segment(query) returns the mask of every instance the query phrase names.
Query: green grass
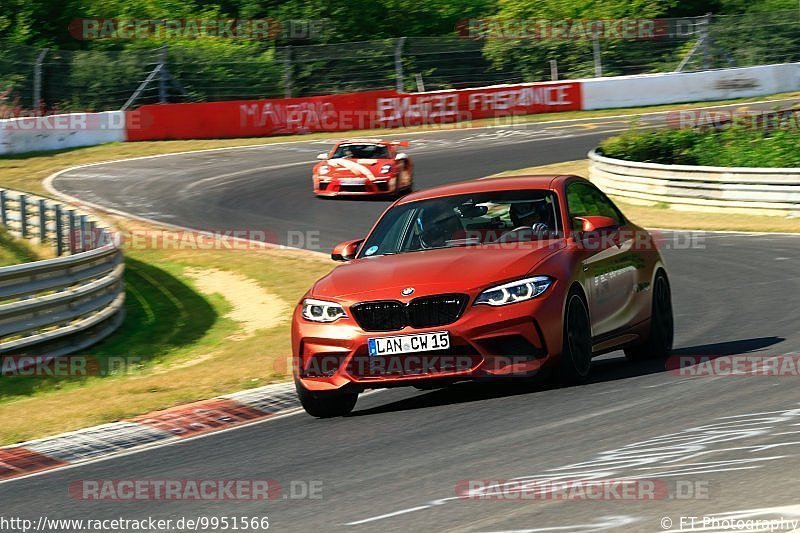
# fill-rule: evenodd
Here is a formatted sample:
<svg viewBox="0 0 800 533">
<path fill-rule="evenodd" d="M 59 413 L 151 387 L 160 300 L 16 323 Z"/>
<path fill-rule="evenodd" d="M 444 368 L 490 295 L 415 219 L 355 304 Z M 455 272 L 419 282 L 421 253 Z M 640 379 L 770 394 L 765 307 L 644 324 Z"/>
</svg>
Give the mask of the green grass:
<svg viewBox="0 0 800 533">
<path fill-rule="evenodd" d="M 41 250 L 25 240 L 14 237 L 4 228 L 0 226 L 0 267 L 7 266 L 44 259 L 48 256 Z"/>
<path fill-rule="evenodd" d="M 287 379 L 286 357 L 290 354 L 289 318 L 241 340 L 231 340 L 240 330 L 239 323 L 226 317 L 231 305 L 224 293 L 204 294 L 196 288 L 186 269 L 224 269 L 250 278 L 291 307 L 316 279 L 329 271 L 334 264 L 323 257 L 304 252 L 273 250 L 148 250 L 126 250 L 126 317 L 120 329 L 106 340 L 80 354 L 98 360 L 102 369 L 110 358 L 135 358 L 127 372 L 99 376 L 71 378 L 0 377 L 0 444 L 7 444 L 82 427 L 128 418 L 138 414 Z M 136 223 L 138 229 L 157 230 L 153 226 Z M 122 221 L 116 221 L 121 228 L 131 227 Z"/>
</svg>

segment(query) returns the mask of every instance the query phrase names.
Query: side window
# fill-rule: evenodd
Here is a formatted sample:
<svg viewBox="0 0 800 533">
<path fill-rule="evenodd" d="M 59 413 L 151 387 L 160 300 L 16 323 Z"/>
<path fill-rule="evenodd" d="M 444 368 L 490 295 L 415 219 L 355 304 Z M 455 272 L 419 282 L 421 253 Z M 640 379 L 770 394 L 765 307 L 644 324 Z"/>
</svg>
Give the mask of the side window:
<svg viewBox="0 0 800 533">
<path fill-rule="evenodd" d="M 619 224 L 623 223 L 624 218 L 617 208 L 595 187 L 581 182 L 577 181 L 570 183 L 567 187 L 567 200 L 570 220 L 572 221 L 573 229 L 580 229 L 580 224 L 576 224 L 574 218 L 582 216 L 604 216 L 612 218 Z"/>
</svg>

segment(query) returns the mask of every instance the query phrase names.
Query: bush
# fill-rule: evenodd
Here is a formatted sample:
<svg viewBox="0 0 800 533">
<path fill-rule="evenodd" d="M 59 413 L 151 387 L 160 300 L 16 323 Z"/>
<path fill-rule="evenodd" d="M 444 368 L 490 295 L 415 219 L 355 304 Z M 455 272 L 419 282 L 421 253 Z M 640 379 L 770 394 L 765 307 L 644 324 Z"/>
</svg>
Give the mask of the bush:
<svg viewBox="0 0 800 533">
<path fill-rule="evenodd" d="M 645 131 L 635 128 L 618 136 L 607 139 L 601 143 L 599 153 L 608 157 L 632 161 L 666 164 L 735 167 L 800 167 L 800 131 L 793 129 L 773 131 L 761 131 L 739 124 L 717 131 L 701 131 L 693 129 L 664 129 Z"/>
</svg>

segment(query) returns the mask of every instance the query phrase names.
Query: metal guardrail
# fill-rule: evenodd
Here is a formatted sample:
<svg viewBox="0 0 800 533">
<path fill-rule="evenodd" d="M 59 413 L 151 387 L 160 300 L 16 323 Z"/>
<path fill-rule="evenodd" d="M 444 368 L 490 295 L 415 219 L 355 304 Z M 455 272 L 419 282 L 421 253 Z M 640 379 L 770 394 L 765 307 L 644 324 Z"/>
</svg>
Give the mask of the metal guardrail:
<svg viewBox="0 0 800 533">
<path fill-rule="evenodd" d="M 12 235 L 52 245 L 57 257 L 50 259 L 0 268 L 0 354 L 44 355 L 54 357 L 82 349 L 103 339 L 118 327 L 124 316 L 124 265 L 122 253 L 114 245 L 111 231 L 90 215 L 70 206 L 48 199 L 8 190 L 0 190 L 0 221 Z"/>
<path fill-rule="evenodd" d="M 761 214 L 800 216 L 800 168 L 779 168 L 721 167 L 678 165 L 668 165 L 627 161 L 605 157 L 592 150 L 589 155 L 589 179 L 609 194 L 646 202 L 660 202 L 700 210 L 733 211 Z"/>
</svg>

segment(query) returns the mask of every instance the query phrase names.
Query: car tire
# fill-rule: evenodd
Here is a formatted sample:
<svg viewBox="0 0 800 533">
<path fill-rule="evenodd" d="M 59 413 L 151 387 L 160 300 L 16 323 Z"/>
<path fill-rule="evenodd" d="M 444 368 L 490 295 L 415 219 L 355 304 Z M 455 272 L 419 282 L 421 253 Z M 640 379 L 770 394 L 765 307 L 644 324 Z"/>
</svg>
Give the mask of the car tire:
<svg viewBox="0 0 800 533">
<path fill-rule="evenodd" d="M 671 297 L 671 289 L 666 275 L 663 271 L 659 270 L 653 283 L 653 289 L 650 329 L 647 339 L 643 342 L 624 349 L 626 358 L 630 361 L 654 358 L 666 358 L 672 350 L 674 334 L 674 321 Z"/>
<path fill-rule="evenodd" d="M 310 415 L 319 418 L 328 418 L 344 416 L 350 413 L 353 409 L 357 401 L 358 393 L 352 392 L 328 391 L 311 391 L 302 386 L 299 382 L 295 383 L 299 400 L 305 411 Z"/>
<path fill-rule="evenodd" d="M 563 341 L 562 351 L 558 365 L 558 378 L 561 383 L 569 385 L 587 383 L 590 374 L 592 353 L 592 341 L 591 324 L 586 302 L 579 290 L 573 288 L 568 295 L 565 310 Z"/>
</svg>

